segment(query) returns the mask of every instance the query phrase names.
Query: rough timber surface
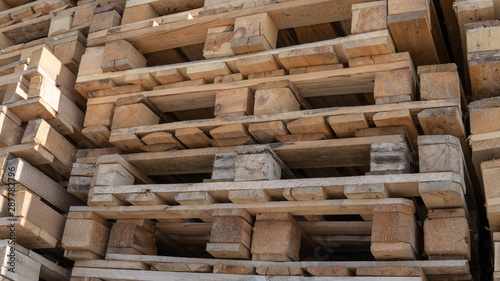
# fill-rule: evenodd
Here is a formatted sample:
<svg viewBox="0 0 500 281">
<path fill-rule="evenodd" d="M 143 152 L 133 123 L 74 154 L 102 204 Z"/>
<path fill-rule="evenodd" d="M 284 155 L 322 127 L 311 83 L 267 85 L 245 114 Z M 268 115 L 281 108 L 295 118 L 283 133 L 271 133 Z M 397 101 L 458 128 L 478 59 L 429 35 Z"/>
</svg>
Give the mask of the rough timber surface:
<svg viewBox="0 0 500 281">
<path fill-rule="evenodd" d="M 132 43 L 145 53 L 149 53 L 179 47 L 191 45 L 204 42 L 208 28 L 234 24 L 235 18 L 267 12 L 278 29 L 283 29 L 318 24 L 351 19 L 350 8 L 353 3 L 365 2 L 362 0 L 343 0 L 339 1 L 325 0 L 320 0 L 312 2 L 308 0 L 297 0 L 262 6 L 195 18 L 167 24 L 157 24 L 167 20 L 169 16 L 148 20 L 98 32 L 89 35 L 88 46 L 95 46 L 102 45 L 107 42 L 124 39 Z M 147 28 L 139 28 L 144 25 Z"/>
</svg>

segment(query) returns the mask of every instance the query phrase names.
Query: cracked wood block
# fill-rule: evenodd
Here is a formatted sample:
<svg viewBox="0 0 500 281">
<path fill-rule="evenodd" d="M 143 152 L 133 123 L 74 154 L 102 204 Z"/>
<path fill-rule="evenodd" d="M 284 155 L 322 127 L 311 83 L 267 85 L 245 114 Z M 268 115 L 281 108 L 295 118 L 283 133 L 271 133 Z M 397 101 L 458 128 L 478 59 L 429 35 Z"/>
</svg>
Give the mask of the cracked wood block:
<svg viewBox="0 0 500 281">
<path fill-rule="evenodd" d="M 142 103 L 138 103 L 134 104 L 130 104 L 115 107 L 114 114 L 112 120 L 112 124 L 111 129 L 127 128 L 131 127 L 135 127 L 149 125 L 154 125 L 159 123 L 160 117 L 153 112 L 149 107 Z"/>
<path fill-rule="evenodd" d="M 119 40 L 106 43 L 104 47 L 104 52 L 102 62 L 100 67 L 104 72 L 115 71 L 120 71 L 124 70 L 137 68 L 141 68 L 146 66 L 147 61 L 144 57 L 133 45 L 128 42 L 124 40 Z"/>
<path fill-rule="evenodd" d="M 230 42 L 230 46 L 235 54 L 242 54 L 262 51 L 276 48 L 278 32 L 278 30 L 271 18 L 267 13 L 258 14 L 236 18 L 234 28 L 234 33 L 233 38 Z"/>
<path fill-rule="evenodd" d="M 461 96 L 462 88 L 459 76 L 455 64 L 445 64 L 445 66 L 450 66 L 445 69 L 444 67 L 438 68 L 443 65 L 419 66 L 417 70 L 420 82 L 420 100 L 431 100 L 453 98 L 460 98 Z"/>
<path fill-rule="evenodd" d="M 464 167 L 461 147 L 459 139 L 450 135 L 444 135 L 440 136 L 434 135 L 436 136 L 419 136 L 418 140 L 419 148 L 419 162 L 420 172 L 426 173 L 427 172 L 447 172 L 449 171 L 464 175 Z"/>
<path fill-rule="evenodd" d="M 271 180 L 279 180 L 281 177 L 281 168 L 278 163 L 270 153 L 260 153 L 262 154 L 257 154 L 237 155 L 235 165 L 235 181 L 248 181 Z"/>
<path fill-rule="evenodd" d="M 330 116 L 327 120 L 330 126 L 333 130 L 337 137 L 342 138 L 355 137 L 356 130 L 365 128 L 369 128 L 369 125 L 364 114 L 360 113 L 355 113 L 351 114 L 346 114 L 334 116 Z"/>
<path fill-rule="evenodd" d="M 273 121 L 269 122 L 249 124 L 248 129 L 249 133 L 260 143 L 269 143 L 276 142 L 276 136 L 283 136 L 289 133 L 287 128 L 285 124 L 281 121 Z"/>
<path fill-rule="evenodd" d="M 203 51 L 203 56 L 207 59 L 232 56 L 235 54 L 231 48 L 230 43 L 234 35 L 234 26 L 230 25 L 228 26 L 224 26 L 209 28 L 208 29 Z"/>
<path fill-rule="evenodd" d="M 148 220 L 118 220 L 111 229 L 110 234 L 107 251 L 107 254 L 123 254 L 156 255 L 157 251 L 156 244 L 157 238 L 154 232 L 155 228 Z"/>
</svg>

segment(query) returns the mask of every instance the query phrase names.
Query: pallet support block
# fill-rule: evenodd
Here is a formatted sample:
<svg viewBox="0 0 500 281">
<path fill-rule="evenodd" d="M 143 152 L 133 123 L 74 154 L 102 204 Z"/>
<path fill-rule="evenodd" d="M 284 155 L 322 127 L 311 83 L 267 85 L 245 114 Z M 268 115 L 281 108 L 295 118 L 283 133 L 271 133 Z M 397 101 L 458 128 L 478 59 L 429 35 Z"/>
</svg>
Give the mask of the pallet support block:
<svg viewBox="0 0 500 281">
<path fill-rule="evenodd" d="M 87 212 L 76 213 L 70 212 L 67 219 L 62 240 L 62 246 L 65 250 L 64 255 L 65 257 L 73 260 L 90 259 L 96 259 L 103 258 L 105 255 L 109 238 L 111 224 L 95 213 Z"/>
<path fill-rule="evenodd" d="M 251 135 L 260 143 L 271 143 L 276 141 L 276 136 L 283 136 L 289 133 L 287 128 L 285 124 L 281 121 L 271 121 L 273 122 L 258 123 L 254 123 L 249 125 L 248 130 Z"/>
<path fill-rule="evenodd" d="M 408 69 L 394 70 L 393 71 L 379 72 L 375 74 L 374 96 L 376 104 L 381 104 L 405 102 L 411 101 L 415 99 L 416 83 L 413 78 L 412 70 L 409 67 Z"/>
<path fill-rule="evenodd" d="M 374 175 L 377 174 L 396 174 L 409 173 L 411 169 L 411 156 L 409 147 L 406 142 L 400 142 L 396 143 L 375 143 L 371 144 L 370 149 L 370 171 L 368 174 Z"/>
<path fill-rule="evenodd" d="M 99 195 L 93 195 L 93 187 L 96 186 L 128 185 L 132 185 L 135 181 L 135 177 L 122 165 L 118 163 L 114 164 L 98 164 L 95 170 L 93 179 L 89 193 L 88 200 L 88 206 L 110 206 L 123 205 L 123 202 L 117 198 L 113 195 L 109 194 Z"/>
<path fill-rule="evenodd" d="M 134 104 L 131 104 L 119 106 L 115 108 L 113 118 L 111 129 L 116 129 L 134 127 L 149 125 L 155 125 L 159 123 L 160 119 L 149 107 L 142 103 L 138 103 Z"/>
<path fill-rule="evenodd" d="M 203 52 L 203 56 L 207 59 L 225 57 L 233 56 L 235 54 L 231 48 L 230 43 L 234 35 L 234 26 L 230 25 L 231 26 L 222 26 L 218 27 L 208 28 L 207 36 L 205 42 Z"/>
<path fill-rule="evenodd" d="M 360 129 L 369 128 L 369 125 L 364 114 L 360 113 L 354 113 L 352 114 L 347 114 L 332 116 L 328 117 L 327 121 L 337 137 L 340 138 L 344 138 L 355 137 L 356 130 Z"/>
<path fill-rule="evenodd" d="M 446 63 L 449 59 L 433 3 L 426 0 L 419 0 L 411 3 L 401 0 L 388 0 L 388 26 L 397 48 L 399 52 L 410 52 L 412 59 L 416 66 L 441 63 Z"/>
<path fill-rule="evenodd" d="M 317 47 L 298 48 L 296 49 L 287 51 L 283 51 L 278 54 L 278 58 L 286 70 L 290 71 L 291 69 L 296 68 L 315 66 L 334 65 L 339 64 L 340 61 L 334 50 L 333 46 L 319 46 Z"/>
<path fill-rule="evenodd" d="M 418 229 L 414 215 L 415 210 L 414 206 L 402 205 L 375 205 L 373 212 L 373 221 L 371 237 L 371 251 L 376 260 L 415 260 L 418 255 Z"/>
<path fill-rule="evenodd" d="M 234 181 L 235 175 L 236 162 L 237 154 L 234 152 L 230 153 L 219 153 L 215 155 L 215 157 L 211 179 L 214 180 L 223 180 Z"/>
<path fill-rule="evenodd" d="M 137 68 L 141 68 L 146 66 L 147 61 L 144 57 L 133 45 L 128 42 L 124 40 L 119 40 L 106 43 L 104 48 L 104 52 L 103 59 L 101 65 L 101 69 L 105 72 L 116 71 L 120 71 Z"/>
<path fill-rule="evenodd" d="M 107 11 L 100 13 L 94 14 L 90 25 L 89 33 L 97 32 L 100 31 L 108 29 L 120 25 L 120 22 L 122 18 L 120 14 L 116 11 L 114 10 L 110 10 L 112 11 Z"/>
<path fill-rule="evenodd" d="M 351 34 L 357 34 L 369 32 L 379 30 L 387 29 L 387 1 L 374 1 L 372 2 L 360 3 L 356 3 L 352 5 L 352 13 Z"/>
<path fill-rule="evenodd" d="M 244 209 L 226 209 L 224 210 L 216 210 L 212 212 L 213 220 L 210 237 L 210 241 L 207 245 L 206 249 L 210 254 L 216 258 L 245 259 L 251 259 L 250 249 L 253 219 Z"/>
<path fill-rule="evenodd" d="M 464 176 L 464 167 L 461 147 L 459 139 L 450 135 L 436 135 L 432 136 L 419 136 L 418 139 L 419 165 L 421 173 L 436 172 L 454 172 Z"/>
<path fill-rule="evenodd" d="M 239 88 L 230 90 L 218 91 L 216 94 L 216 98 L 214 115 L 220 117 L 240 116 L 251 115 L 253 114 L 254 98 L 253 94 L 249 88 Z"/>
<path fill-rule="evenodd" d="M 432 259 L 445 259 L 449 256 L 454 259 L 458 257 L 464 258 L 470 260 L 471 256 L 470 228 L 466 217 L 466 213 L 464 209 L 440 209 L 429 211 L 428 217 L 424 223 L 424 252 Z"/>
<path fill-rule="evenodd" d="M 119 220 L 111 227 L 110 236 L 106 254 L 117 254 L 140 255 L 156 255 L 157 253 L 156 243 L 158 239 L 154 233 L 155 228 L 148 220 Z"/>
<path fill-rule="evenodd" d="M 146 3 L 146 4 L 139 5 L 127 7 L 124 9 L 123 16 L 121 20 L 121 25 L 123 25 L 131 23 L 145 20 L 158 17 L 160 16 L 156 11 L 150 4 Z"/>
<path fill-rule="evenodd" d="M 57 159 L 57 163 L 54 163 L 55 167 L 62 174 L 67 176 L 68 175 L 75 160 L 77 149 L 63 136 L 53 128 L 43 119 L 29 121 L 23 136 L 21 143 L 25 144 L 30 143 L 36 143 L 41 145 Z"/>
<path fill-rule="evenodd" d="M 277 161 L 273 157 L 270 153 L 262 153 L 258 154 L 237 155 L 235 165 L 235 181 L 263 180 L 277 180 L 281 178 L 281 168 Z"/>
<path fill-rule="evenodd" d="M 289 88 L 274 88 L 270 89 L 265 89 L 259 90 L 259 89 L 255 92 L 255 96 L 254 115 L 264 115 L 276 113 L 281 113 L 300 110 L 300 105 L 293 93 Z"/>
<path fill-rule="evenodd" d="M 253 230 L 251 250 L 252 256 L 252 260 L 259 261 L 297 261 L 299 258 L 299 253 L 301 242 L 301 233 L 294 221 L 293 217 L 288 213 L 259 213 L 257 215 Z"/>
<path fill-rule="evenodd" d="M 2 107 L 3 111 L 0 111 L 0 146 L 5 147 L 12 146 L 20 143 L 25 130 L 20 126 L 21 124 L 16 122 L 9 117 L 6 112 L 10 110 L 5 107 Z"/>
<path fill-rule="evenodd" d="M 276 48 L 277 40 L 278 30 L 272 20 L 267 13 L 263 13 L 254 15 L 236 18 L 235 22 L 233 39 L 230 42 L 230 46 L 235 54 L 242 54 L 263 51 Z"/>
</svg>

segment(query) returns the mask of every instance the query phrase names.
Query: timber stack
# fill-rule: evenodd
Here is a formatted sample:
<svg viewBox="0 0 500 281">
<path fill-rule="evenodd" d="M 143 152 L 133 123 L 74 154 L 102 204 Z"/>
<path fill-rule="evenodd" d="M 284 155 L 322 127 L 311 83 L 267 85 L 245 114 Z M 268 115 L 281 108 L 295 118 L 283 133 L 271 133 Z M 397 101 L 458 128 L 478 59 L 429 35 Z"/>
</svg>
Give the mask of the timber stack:
<svg viewBox="0 0 500 281">
<path fill-rule="evenodd" d="M 500 280 L 500 113 L 500 0 L 377 0 L 50 0 L 22 1 L 0 0 L 0 169 L 2 184 L 0 224 L 1 280 L 68 280 L 72 281 L 151 280 L 348 280 L 356 281 Z"/>
</svg>

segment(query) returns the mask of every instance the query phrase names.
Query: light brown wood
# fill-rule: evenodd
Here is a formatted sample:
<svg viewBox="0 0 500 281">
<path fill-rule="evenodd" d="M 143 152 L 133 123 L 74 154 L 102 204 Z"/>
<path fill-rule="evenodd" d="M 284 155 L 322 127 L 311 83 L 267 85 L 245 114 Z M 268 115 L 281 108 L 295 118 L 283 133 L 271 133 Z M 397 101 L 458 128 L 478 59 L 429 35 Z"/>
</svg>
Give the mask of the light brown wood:
<svg viewBox="0 0 500 281">
<path fill-rule="evenodd" d="M 279 60 L 287 70 L 300 67 L 317 66 L 333 64 L 338 64 L 339 60 L 332 46 L 320 46 L 322 47 L 304 48 L 300 48 L 288 51 L 283 51 L 278 54 L 278 58 Z"/>
<path fill-rule="evenodd" d="M 383 206 L 374 206 L 372 234 L 371 237 L 371 252 L 377 260 L 386 260 L 390 259 L 409 260 L 415 259 L 418 254 L 418 249 L 417 228 L 414 213 L 414 208 L 403 205 L 387 205 Z"/>
<path fill-rule="evenodd" d="M 223 57 L 232 56 L 234 55 L 234 53 L 230 46 L 230 42 L 234 35 L 234 26 L 230 25 L 231 26 L 222 26 L 218 27 L 208 28 L 207 35 L 203 51 L 203 56 L 207 59 Z"/>
<path fill-rule="evenodd" d="M 379 30 L 387 28 L 387 1 L 372 1 L 374 2 L 358 3 L 352 5 L 352 14 L 351 33 L 356 34 Z"/>
<path fill-rule="evenodd" d="M 97 32 L 99 31 L 108 29 L 119 25 L 121 20 L 121 16 L 117 11 L 113 10 L 109 11 L 108 11 L 101 13 L 96 14 L 92 17 L 92 21 L 91 23 L 89 32 L 94 33 L 92 32 Z"/>
<path fill-rule="evenodd" d="M 232 51 L 236 54 L 241 54 L 261 51 L 276 48 L 278 30 L 276 26 L 273 22 L 268 13 L 263 13 L 242 17 L 235 18 L 234 29 L 234 33 L 233 38 L 230 43 Z"/>
<path fill-rule="evenodd" d="M 271 122 L 250 124 L 248 128 L 249 133 L 260 143 L 270 143 L 276 141 L 275 136 L 282 136 L 288 134 L 288 130 L 284 123 L 280 121 L 275 121 Z"/>
<path fill-rule="evenodd" d="M 277 62 L 273 55 L 267 54 L 262 55 L 247 57 L 239 58 L 236 62 L 236 66 L 240 73 L 246 77 L 251 74 L 274 71 L 280 69 L 280 65 Z"/>
<path fill-rule="evenodd" d="M 214 115 L 219 117 L 228 116 L 234 116 L 251 115 L 253 114 L 254 96 L 249 88 L 239 88 L 241 89 L 236 89 L 217 92 L 216 96 L 215 109 Z"/>
<path fill-rule="evenodd" d="M 158 17 L 159 15 L 153 7 L 149 4 L 144 4 L 142 5 L 132 6 L 128 7 L 124 10 L 123 17 L 121 21 L 121 25 L 123 25 L 148 19 Z"/>
<path fill-rule="evenodd" d="M 462 256 L 467 259 L 470 259 L 471 251 L 469 225 L 465 217 L 465 213 L 455 215 L 451 218 L 449 212 L 442 214 L 442 210 L 430 211 L 434 214 L 424 221 L 424 250 L 427 255 L 432 256 L 436 256 L 457 255 Z"/>
<path fill-rule="evenodd" d="M 344 115 L 330 116 L 327 120 L 329 124 L 335 133 L 337 137 L 342 138 L 350 137 L 354 137 L 356 130 L 370 127 L 364 115 L 362 114 L 346 114 Z"/>
<path fill-rule="evenodd" d="M 124 105 L 116 107 L 114 111 L 113 120 L 111 128 L 114 129 L 133 127 L 158 124 L 160 119 L 156 114 L 143 103 Z"/>
</svg>

